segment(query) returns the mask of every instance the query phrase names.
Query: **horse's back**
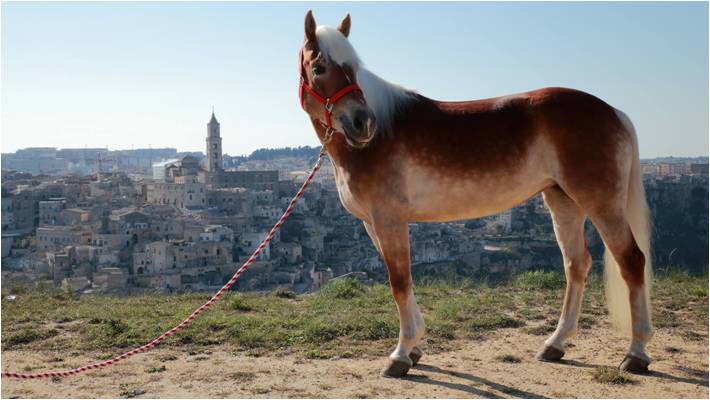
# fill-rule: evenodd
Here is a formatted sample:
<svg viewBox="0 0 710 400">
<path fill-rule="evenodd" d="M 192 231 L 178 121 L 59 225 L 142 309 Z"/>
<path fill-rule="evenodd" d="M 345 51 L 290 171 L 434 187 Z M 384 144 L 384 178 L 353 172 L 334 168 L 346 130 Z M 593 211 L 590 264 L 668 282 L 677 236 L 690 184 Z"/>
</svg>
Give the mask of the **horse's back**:
<svg viewBox="0 0 710 400">
<path fill-rule="evenodd" d="M 630 166 L 633 133 L 627 129 L 614 108 L 593 95 L 578 90 L 563 88 L 546 88 L 528 92 L 495 98 L 463 102 L 425 102 L 408 114 L 408 126 L 401 131 L 402 136 L 398 138 L 407 150 L 409 163 L 405 169 L 410 176 L 410 198 L 427 199 L 425 209 L 432 210 L 437 202 L 449 202 L 451 212 L 442 216 L 447 220 L 453 214 L 463 217 L 465 208 L 477 203 L 479 210 L 465 217 L 472 217 L 499 211 L 512 206 L 552 184 L 558 183 L 573 190 L 585 186 L 592 191 L 608 183 L 624 181 L 623 174 Z M 446 193 L 450 201 L 443 199 L 436 193 Z"/>
</svg>

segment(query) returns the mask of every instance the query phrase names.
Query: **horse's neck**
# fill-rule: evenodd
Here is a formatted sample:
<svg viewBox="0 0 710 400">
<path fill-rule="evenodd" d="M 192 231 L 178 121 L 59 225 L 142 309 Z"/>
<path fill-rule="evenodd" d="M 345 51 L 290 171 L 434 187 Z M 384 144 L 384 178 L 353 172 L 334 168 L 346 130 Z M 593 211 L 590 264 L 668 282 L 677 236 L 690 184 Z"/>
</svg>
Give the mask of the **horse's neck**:
<svg viewBox="0 0 710 400">
<path fill-rule="evenodd" d="M 351 149 L 341 133 L 336 133 L 327 145 L 328 153 L 335 167 L 340 167 L 348 170 L 352 164 L 356 164 L 364 158 L 375 161 L 383 158 L 391 158 L 398 149 L 401 142 L 407 140 L 408 132 L 415 128 L 417 124 L 425 123 L 430 119 L 436 120 L 441 114 L 437 101 L 418 95 L 413 95 L 412 99 L 400 105 L 396 113 L 390 120 L 390 126 L 377 132 L 378 137 L 364 149 Z M 324 136 L 324 130 L 321 126 L 314 123 L 314 127 L 321 140 Z"/>
</svg>

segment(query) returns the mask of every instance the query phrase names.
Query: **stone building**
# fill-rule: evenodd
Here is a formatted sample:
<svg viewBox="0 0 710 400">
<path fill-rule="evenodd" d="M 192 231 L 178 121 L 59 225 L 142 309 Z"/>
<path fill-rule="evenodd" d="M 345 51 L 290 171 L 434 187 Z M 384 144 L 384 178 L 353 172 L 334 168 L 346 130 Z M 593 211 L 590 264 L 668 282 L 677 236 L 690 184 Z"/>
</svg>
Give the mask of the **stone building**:
<svg viewBox="0 0 710 400">
<path fill-rule="evenodd" d="M 66 207 L 66 199 L 62 198 L 51 198 L 44 201 L 39 201 L 38 207 L 39 209 L 39 224 L 44 225 L 53 225 L 62 224 L 61 217 L 61 213 Z"/>
<path fill-rule="evenodd" d="M 127 271 L 121 268 L 109 267 L 101 268 L 93 274 L 93 287 L 102 292 L 118 291 L 126 287 L 128 279 Z"/>
<path fill-rule="evenodd" d="M 199 235 L 200 241 L 224 241 L 230 243 L 234 242 L 234 234 L 233 230 L 223 226 L 219 225 L 209 225 L 211 226 L 204 227 L 202 232 Z"/>
<path fill-rule="evenodd" d="M 231 249 L 226 242 L 214 242 L 210 241 L 190 242 L 182 240 L 174 240 L 172 241 L 159 241 L 146 244 L 143 251 L 134 252 L 133 268 L 135 275 L 150 274 L 156 274 L 193 267 L 215 266 L 228 264 L 231 260 Z"/>
<path fill-rule="evenodd" d="M 254 196 L 250 191 L 244 188 L 220 188 L 218 189 L 209 189 L 206 196 L 208 208 L 214 209 L 232 215 L 251 215 L 254 204 Z"/>
<path fill-rule="evenodd" d="M 197 177 L 181 177 L 174 183 L 166 183 L 156 182 L 148 184 L 147 191 L 147 202 L 166 205 L 172 205 L 182 209 L 204 208 L 206 204 L 205 185 L 197 181 Z"/>
<path fill-rule="evenodd" d="M 79 225 L 87 223 L 90 221 L 90 212 L 79 208 L 68 208 L 70 209 L 65 209 L 60 212 L 60 218 L 64 225 Z"/>
<path fill-rule="evenodd" d="M 71 245 L 90 244 L 92 235 L 91 231 L 88 227 L 78 226 L 47 226 L 37 228 L 36 232 L 37 238 L 37 251 L 44 251 L 52 250 Z"/>
<path fill-rule="evenodd" d="M 211 174 L 202 172 L 201 179 L 215 188 L 221 188 L 242 187 L 261 190 L 278 190 L 279 184 L 278 171 L 248 171 L 232 170 L 228 171 L 220 170 Z"/>
</svg>

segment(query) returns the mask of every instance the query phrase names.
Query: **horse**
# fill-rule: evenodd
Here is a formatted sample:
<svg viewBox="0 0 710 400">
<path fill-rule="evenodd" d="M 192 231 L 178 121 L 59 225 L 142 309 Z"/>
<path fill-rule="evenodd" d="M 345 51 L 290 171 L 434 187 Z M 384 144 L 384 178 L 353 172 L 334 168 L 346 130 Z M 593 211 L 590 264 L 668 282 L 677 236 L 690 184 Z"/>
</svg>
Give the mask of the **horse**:
<svg viewBox="0 0 710 400">
<path fill-rule="evenodd" d="M 589 218 L 605 243 L 605 275 L 608 307 L 614 327 L 631 332 L 633 340 L 619 368 L 634 373 L 647 373 L 651 359 L 644 350 L 653 333 L 650 315 L 651 252 L 649 211 L 644 192 L 636 132 L 628 116 L 593 95 L 573 89 L 553 87 L 488 99 L 454 102 L 434 100 L 380 78 L 365 67 L 348 38 L 352 22 L 348 13 L 337 28 L 317 26 L 311 10 L 305 16 L 305 37 L 299 56 L 299 99 L 331 161 L 341 203 L 347 211 L 363 222 L 364 227 L 385 263 L 400 322 L 398 343 L 381 375 L 388 377 L 404 377 L 423 355 L 420 345 L 426 330 L 413 290 L 408 224 L 415 222 L 440 222 L 484 217 L 509 209 L 542 192 L 563 258 L 566 286 L 559 323 L 535 358 L 552 363 L 564 357 L 566 341 L 576 333 L 585 284 L 592 262 L 584 234 L 584 223 Z"/>
</svg>

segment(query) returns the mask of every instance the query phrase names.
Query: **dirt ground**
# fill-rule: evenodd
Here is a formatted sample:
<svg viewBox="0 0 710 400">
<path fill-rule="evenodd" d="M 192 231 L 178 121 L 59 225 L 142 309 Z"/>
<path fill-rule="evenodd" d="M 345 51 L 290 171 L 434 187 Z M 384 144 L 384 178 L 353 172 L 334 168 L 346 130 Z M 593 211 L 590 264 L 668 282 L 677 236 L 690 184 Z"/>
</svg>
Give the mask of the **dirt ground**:
<svg viewBox="0 0 710 400">
<path fill-rule="evenodd" d="M 637 382 L 620 385 L 596 382 L 591 373 L 599 366 L 617 366 L 622 359 L 628 341 L 603 326 L 580 333 L 567 351 L 565 363 L 545 363 L 536 361 L 534 357 L 544 338 L 527 334 L 515 329 L 499 330 L 494 337 L 482 342 L 460 341 L 457 351 L 426 354 L 405 380 L 384 378 L 379 375 L 387 356 L 347 359 L 311 360 L 300 354 L 286 354 L 255 357 L 233 352 L 223 345 L 195 354 L 179 348 L 159 348 L 103 370 L 53 381 L 42 380 L 26 381 L 2 379 L 2 398 L 69 397 L 90 398 L 140 397 L 145 398 L 251 398 L 255 397 L 274 398 L 527 398 L 708 398 L 708 336 L 691 340 L 665 332 L 657 333 L 648 349 L 654 361 L 651 375 L 633 377 Z M 2 370 L 23 371 L 40 371 L 46 368 L 74 367 L 93 360 L 84 356 L 69 357 L 63 354 L 22 351 L 4 351 L 2 355 Z M 521 362 L 500 361 L 502 355 L 515 355 Z"/>
</svg>

